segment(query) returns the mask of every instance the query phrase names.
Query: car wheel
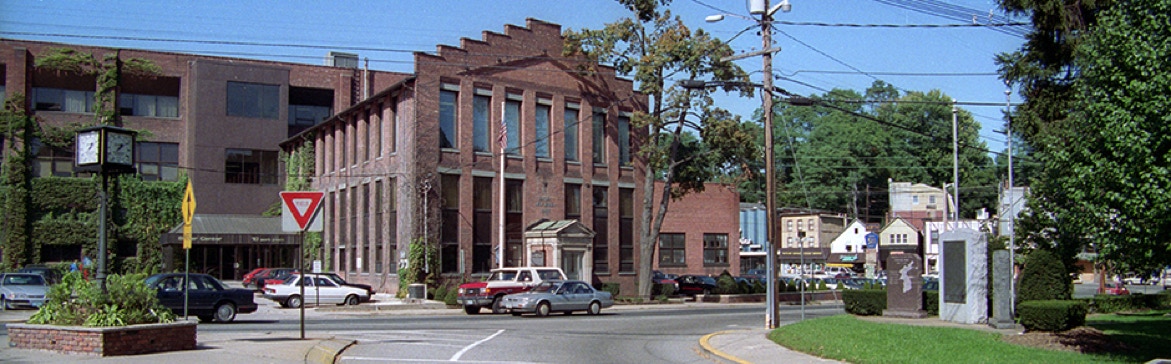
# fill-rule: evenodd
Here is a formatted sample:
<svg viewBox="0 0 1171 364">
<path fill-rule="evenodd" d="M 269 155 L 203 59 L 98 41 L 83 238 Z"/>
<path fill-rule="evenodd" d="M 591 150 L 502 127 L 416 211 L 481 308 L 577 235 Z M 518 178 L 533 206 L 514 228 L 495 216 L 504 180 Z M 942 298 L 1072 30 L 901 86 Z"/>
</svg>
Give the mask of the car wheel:
<svg viewBox="0 0 1171 364">
<path fill-rule="evenodd" d="M 231 303 L 222 303 L 215 308 L 214 315 L 214 319 L 216 322 L 225 323 L 233 321 L 236 316 L 237 312 L 236 306 Z"/>
<path fill-rule="evenodd" d="M 589 306 L 587 313 L 590 315 L 596 315 L 600 314 L 600 303 L 596 301 L 592 301 Z"/>
<path fill-rule="evenodd" d="M 359 298 L 355 295 L 348 295 L 345 301 L 345 304 L 348 305 L 355 306 L 359 304 Z"/>
<path fill-rule="evenodd" d="M 540 302 L 536 308 L 535 312 L 538 317 L 545 317 L 549 315 L 551 311 L 551 308 L 549 302 Z"/>
<path fill-rule="evenodd" d="M 0 296 L 0 311 L 4 311 L 9 309 L 7 300 L 2 296 Z"/>
<path fill-rule="evenodd" d="M 505 309 L 502 306 L 502 300 L 503 296 L 498 296 L 494 298 L 491 307 L 493 314 L 500 314 L 505 313 Z"/>
<path fill-rule="evenodd" d="M 286 301 L 286 305 L 291 308 L 300 308 L 303 302 L 302 298 L 298 295 L 294 295 L 289 297 Z"/>
<path fill-rule="evenodd" d="M 465 313 L 470 315 L 474 315 L 480 313 L 481 309 L 479 306 L 476 306 L 470 305 L 468 306 L 464 306 Z"/>
</svg>

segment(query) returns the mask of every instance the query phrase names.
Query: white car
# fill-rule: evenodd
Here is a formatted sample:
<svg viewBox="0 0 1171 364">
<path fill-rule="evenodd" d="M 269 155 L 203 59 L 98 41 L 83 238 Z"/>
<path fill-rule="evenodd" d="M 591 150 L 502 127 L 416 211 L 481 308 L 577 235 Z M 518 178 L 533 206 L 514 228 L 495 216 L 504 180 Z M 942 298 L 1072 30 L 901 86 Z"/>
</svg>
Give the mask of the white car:
<svg viewBox="0 0 1171 364">
<path fill-rule="evenodd" d="M 44 304 L 49 288 L 43 276 L 31 273 L 6 273 L 0 275 L 0 310 L 5 310 L 20 307 L 38 308 Z"/>
<path fill-rule="evenodd" d="M 325 275 L 310 274 L 306 276 L 294 273 L 285 283 L 266 285 L 264 289 L 264 297 L 274 301 L 284 307 L 297 308 L 306 303 L 311 305 L 322 304 L 357 305 L 361 302 L 369 300 L 369 292 L 362 288 L 340 285 Z M 301 288 L 297 285 L 304 281 L 304 297 L 301 296 Z"/>
</svg>

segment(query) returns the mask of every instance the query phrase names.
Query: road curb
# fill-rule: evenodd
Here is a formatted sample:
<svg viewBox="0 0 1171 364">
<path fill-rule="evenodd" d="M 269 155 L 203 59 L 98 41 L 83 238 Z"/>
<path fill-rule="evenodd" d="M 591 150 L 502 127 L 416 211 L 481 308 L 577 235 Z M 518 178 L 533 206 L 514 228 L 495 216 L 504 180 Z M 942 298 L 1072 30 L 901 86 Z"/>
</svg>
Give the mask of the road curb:
<svg viewBox="0 0 1171 364">
<path fill-rule="evenodd" d="M 306 354 L 304 363 L 311 364 L 333 364 L 338 356 L 347 348 L 355 344 L 356 340 L 338 339 L 329 339 L 321 341 L 310 349 Z"/>
<path fill-rule="evenodd" d="M 700 346 L 704 351 L 728 361 L 740 364 L 750 364 L 752 363 L 721 351 L 717 349 L 710 344 L 710 339 L 716 336 L 729 333 L 738 330 L 726 330 L 709 334 L 702 337 L 699 341 Z"/>
</svg>

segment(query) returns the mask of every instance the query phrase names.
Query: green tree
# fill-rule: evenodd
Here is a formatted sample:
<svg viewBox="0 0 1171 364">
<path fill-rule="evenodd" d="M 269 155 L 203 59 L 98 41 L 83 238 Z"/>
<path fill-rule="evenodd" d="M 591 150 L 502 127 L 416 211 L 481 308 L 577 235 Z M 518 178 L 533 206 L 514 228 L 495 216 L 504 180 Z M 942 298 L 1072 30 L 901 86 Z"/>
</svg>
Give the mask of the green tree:
<svg viewBox="0 0 1171 364">
<path fill-rule="evenodd" d="M 901 93 L 888 84 L 878 81 L 862 95 L 852 90 L 836 90 L 813 96 L 814 106 L 784 106 L 778 109 L 778 134 L 786 141 L 779 144 L 777 152 L 787 185 L 778 198 L 784 204 L 836 211 L 848 211 L 855 216 L 882 216 L 888 208 L 887 194 L 870 197 L 880 203 L 865 203 L 865 187 L 879 187 L 885 191 L 889 179 L 939 186 L 953 181 L 952 107 L 950 98 L 938 91 Z M 979 124 L 962 108 L 958 114 L 960 145 L 959 155 L 963 216 L 974 216 L 977 209 L 995 207 L 997 181 L 993 163 L 984 151 L 986 147 L 979 139 Z M 870 211 L 860 210 L 870 205 Z"/>
<path fill-rule="evenodd" d="M 1171 249 L 1166 240 L 1171 234 L 1171 150 L 1171 119 L 1165 111 L 1171 101 L 1171 53 L 1171 0 L 1129 0 L 1098 14 L 1098 27 L 1084 35 L 1074 53 L 1080 76 L 1073 85 L 1073 103 L 1078 106 L 1062 124 L 1069 134 L 1078 136 L 1049 146 L 1043 156 L 1045 166 L 1044 183 L 1037 185 L 1040 213 L 1053 217 L 1050 225 L 1069 238 L 1056 243 L 1068 245 L 1062 251 L 1073 251 L 1089 242 L 1099 253 L 1098 258 L 1128 270 L 1146 271 L 1171 263 Z"/>
<path fill-rule="evenodd" d="M 1080 73 L 1075 61 L 1075 50 L 1081 42 L 1084 35 L 1093 32 L 1097 26 L 1100 12 L 1116 3 L 1116 0 L 1087 0 L 1079 1 L 1057 0 L 999 0 L 1000 7 L 1011 15 L 1030 16 L 1033 28 L 1019 51 L 997 55 L 996 60 L 1002 78 L 1020 90 L 1019 96 L 1026 101 L 1013 112 L 1013 132 L 1020 135 L 1023 140 L 1043 152 L 1047 146 L 1058 144 L 1069 135 L 1063 123 L 1077 105 L 1073 85 Z"/>
<path fill-rule="evenodd" d="M 565 55 L 583 57 L 599 64 L 609 64 L 620 74 L 633 76 L 639 92 L 649 96 L 652 103 L 647 112 L 637 112 L 632 119 L 632 130 L 645 131 L 645 140 L 640 140 L 637 158 L 646 165 L 639 233 L 638 285 L 640 297 L 649 298 L 651 293 L 651 265 L 663 217 L 667 213 L 670 201 L 690 191 L 702 190 L 704 182 L 713 179 L 718 168 L 705 167 L 737 165 L 759 152 L 752 142 L 755 137 L 747 131 L 737 118 L 722 110 L 714 107 L 709 90 L 688 90 L 667 83 L 669 79 L 731 81 L 722 88 L 726 91 L 733 91 L 746 87 L 747 75 L 737 66 L 719 58 L 733 54 L 730 46 L 700 29 L 693 31 L 668 11 L 658 12 L 657 5 L 665 5 L 667 1 L 623 0 L 623 4 L 636 11 L 636 19 L 627 18 L 608 24 L 601 30 L 567 30 Z M 657 208 L 654 203 L 656 180 L 665 184 Z M 686 143 L 683 134 L 694 131 L 700 137 L 695 143 Z M 742 92 L 751 94 L 751 88 L 744 88 Z"/>
</svg>

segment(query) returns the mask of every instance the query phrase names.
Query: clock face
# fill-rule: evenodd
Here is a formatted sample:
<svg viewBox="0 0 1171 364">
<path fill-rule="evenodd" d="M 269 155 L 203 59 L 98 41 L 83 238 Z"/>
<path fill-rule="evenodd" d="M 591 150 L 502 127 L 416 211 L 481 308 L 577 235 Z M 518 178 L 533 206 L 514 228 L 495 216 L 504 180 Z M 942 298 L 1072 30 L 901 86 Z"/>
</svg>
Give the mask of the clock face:
<svg viewBox="0 0 1171 364">
<path fill-rule="evenodd" d="M 133 165 L 133 137 L 127 134 L 113 133 L 107 131 L 106 155 L 106 163 L 124 165 Z"/>
<path fill-rule="evenodd" d="M 88 132 L 78 134 L 76 142 L 76 163 L 79 165 L 87 165 L 99 163 L 99 131 L 95 130 Z"/>
</svg>

